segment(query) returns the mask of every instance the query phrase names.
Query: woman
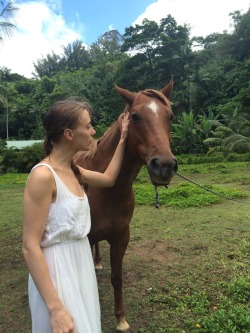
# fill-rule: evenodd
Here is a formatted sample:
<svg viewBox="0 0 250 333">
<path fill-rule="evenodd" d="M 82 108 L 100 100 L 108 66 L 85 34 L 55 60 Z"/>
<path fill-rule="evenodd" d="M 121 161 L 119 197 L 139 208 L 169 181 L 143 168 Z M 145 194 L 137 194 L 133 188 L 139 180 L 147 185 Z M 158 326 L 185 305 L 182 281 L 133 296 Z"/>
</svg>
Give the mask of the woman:
<svg viewBox="0 0 250 333">
<path fill-rule="evenodd" d="M 90 230 L 90 216 L 88 200 L 84 189 L 84 185 L 103 187 L 113 186 L 121 168 L 129 122 L 127 115 L 123 118 L 120 142 L 109 165 L 104 173 L 90 171 L 77 166 L 73 162 L 73 156 L 79 151 L 90 152 L 94 141 L 93 136 L 95 132 L 91 125 L 90 114 L 90 106 L 86 103 L 66 100 L 54 104 L 46 116 L 43 124 L 47 135 L 44 146 L 47 157 L 33 168 L 28 178 L 24 193 L 23 204 L 23 254 L 29 270 L 29 299 L 32 321 L 32 333 L 101 333 L 99 298 L 91 251 L 87 236 Z"/>
</svg>

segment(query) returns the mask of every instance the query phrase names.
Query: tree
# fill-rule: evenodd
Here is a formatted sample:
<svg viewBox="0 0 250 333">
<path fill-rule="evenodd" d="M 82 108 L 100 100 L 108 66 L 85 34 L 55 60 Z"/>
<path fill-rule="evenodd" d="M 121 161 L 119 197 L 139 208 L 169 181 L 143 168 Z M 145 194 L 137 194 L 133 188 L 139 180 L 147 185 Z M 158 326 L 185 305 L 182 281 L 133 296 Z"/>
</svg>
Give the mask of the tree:
<svg viewBox="0 0 250 333">
<path fill-rule="evenodd" d="M 13 94 L 13 84 L 12 86 L 11 83 L 11 72 L 10 70 L 6 68 L 2 68 L 0 71 L 0 111 L 2 111 L 1 118 L 5 120 L 6 121 L 2 122 L 6 124 L 5 129 L 6 127 L 6 140 L 9 140 L 9 119 L 11 106 L 10 101 Z M 11 85 L 11 89 L 10 86 L 10 84 Z"/>
<path fill-rule="evenodd" d="M 235 152 L 240 154 L 245 153 L 250 153 L 250 137 L 245 136 L 239 133 L 236 133 L 231 129 L 228 127 L 223 126 L 216 128 L 216 129 L 213 133 L 213 137 L 207 139 L 203 142 L 206 144 L 211 147 L 210 148 L 208 154 L 213 154 L 211 153 L 216 152 L 220 151 L 225 153 L 226 154 L 231 152 Z M 250 122 L 248 122 L 247 124 L 248 128 L 250 126 Z"/>
<path fill-rule="evenodd" d="M 229 14 L 233 21 L 234 31 L 231 33 L 226 33 L 217 35 L 217 40 L 214 45 L 214 49 L 216 53 L 217 58 L 222 60 L 227 59 L 238 61 L 243 61 L 249 59 L 250 55 L 249 45 L 250 43 L 250 7 L 247 12 L 243 14 L 239 11 L 234 12 Z"/>
<path fill-rule="evenodd" d="M 157 23 L 153 21 L 147 20 L 149 19 L 144 19 L 141 25 L 136 24 L 135 27 L 131 26 L 130 28 L 126 28 L 124 36 L 126 38 L 122 48 L 123 51 L 136 51 L 134 52 L 145 54 L 149 64 L 149 65 L 152 70 L 152 59 L 154 50 L 158 44 L 159 38 L 159 28 Z"/>
<path fill-rule="evenodd" d="M 90 55 L 88 50 L 83 45 L 81 41 L 77 40 L 72 43 L 73 44 L 69 43 L 66 47 L 62 45 L 63 51 L 63 55 L 61 59 L 63 69 L 72 71 L 81 69 L 82 68 L 86 68 L 90 67 L 91 63 Z"/>
<path fill-rule="evenodd" d="M 144 84 L 147 82 L 147 85 L 154 85 L 156 79 L 154 66 L 155 50 L 158 45 L 159 41 L 159 28 L 157 23 L 148 19 L 144 19 L 141 25 L 136 24 L 136 25 L 125 29 L 125 35 L 124 33 L 125 40 L 121 48 L 122 52 L 126 52 L 134 54 L 130 60 L 127 65 L 128 67 L 126 71 L 133 76 L 140 78 L 140 86 L 145 88 Z M 123 81 L 127 82 L 127 78 Z"/>
<path fill-rule="evenodd" d="M 51 78 L 59 73 L 63 71 L 69 71 L 74 72 L 72 71 L 78 70 L 82 68 L 87 68 L 91 66 L 91 59 L 89 51 L 85 47 L 81 41 L 77 40 L 72 43 L 70 43 L 66 46 L 62 46 L 63 53 L 60 55 L 53 52 L 38 60 L 36 64 L 34 62 L 35 71 L 34 76 L 41 78 L 45 76 Z"/>
<path fill-rule="evenodd" d="M 225 153 L 233 152 L 240 153 L 245 153 L 250 152 L 250 118 L 248 113 L 244 113 L 244 108 L 235 102 L 231 102 L 226 105 L 221 111 L 224 119 L 221 120 L 221 125 L 217 127 L 214 131 L 211 131 L 210 136 L 203 142 L 210 148 L 209 151 L 210 154 L 215 151 L 222 151 Z"/>
<path fill-rule="evenodd" d="M 159 27 L 160 41 L 155 53 L 156 55 L 157 64 L 155 66 L 156 71 L 157 75 L 160 79 L 160 83 L 165 81 L 167 77 L 174 76 L 176 82 L 178 88 L 179 86 L 178 82 L 186 81 L 190 72 L 190 63 L 192 59 L 193 55 L 192 48 L 192 42 L 189 38 L 189 27 L 186 25 L 182 26 L 177 24 L 176 20 L 170 15 L 166 16 L 168 17 L 161 19 Z M 179 57 L 180 61 L 175 60 Z"/>
<path fill-rule="evenodd" d="M 125 76 L 123 80 L 129 85 L 133 85 L 130 89 L 137 86 L 135 79 L 137 76 L 138 87 L 144 89 L 150 87 L 160 88 L 166 84 L 166 80 L 170 79 L 174 73 L 177 84 L 182 81 L 181 79 L 181 75 L 184 66 L 183 62 L 177 62 L 175 56 L 180 56 L 183 49 L 188 42 L 189 31 L 188 27 L 179 26 L 174 18 L 170 14 L 167 17 L 161 20 L 159 24 L 153 21 L 147 19 L 143 20 L 142 24 L 129 27 L 125 29 L 125 40 L 121 50 L 132 55 L 125 68 Z"/>
<path fill-rule="evenodd" d="M 180 118 L 177 122 L 172 125 L 172 130 L 171 137 L 173 141 L 173 147 L 176 147 L 176 153 L 196 153 L 197 151 L 198 136 L 197 129 L 197 120 L 193 112 L 191 110 L 189 113 L 183 112 Z"/>
<path fill-rule="evenodd" d="M 0 3 L 0 41 L 4 40 L 3 39 L 3 35 L 5 35 L 8 37 L 10 37 L 13 33 L 16 27 L 14 23 L 11 22 L 11 21 L 14 17 L 15 13 L 18 9 L 19 8 L 15 7 L 12 1 L 1 0 Z"/>
<path fill-rule="evenodd" d="M 35 68 L 35 73 L 33 73 L 35 77 L 37 77 L 41 78 L 45 76 L 50 77 L 52 77 L 57 73 L 63 70 L 62 61 L 61 62 L 61 57 L 53 52 L 51 53 L 53 54 L 47 54 L 46 57 L 41 58 L 43 59 L 38 59 L 36 65 L 34 62 L 33 64 Z"/>
<path fill-rule="evenodd" d="M 93 43 L 90 48 L 90 54 L 93 64 L 102 66 L 106 64 L 105 63 L 119 60 L 123 56 L 121 53 L 121 47 L 124 40 L 124 37 L 116 30 L 110 30 L 112 31 L 105 32 L 102 36 L 98 38 L 97 42 Z"/>
<path fill-rule="evenodd" d="M 204 143 L 204 140 L 208 138 L 212 130 L 221 125 L 219 120 L 219 115 L 215 115 L 210 108 L 208 115 L 202 114 L 196 116 L 191 110 L 189 113 L 183 112 L 178 120 L 172 126 L 172 133 L 171 137 L 173 141 L 173 147 L 177 147 L 176 152 L 180 154 L 183 153 L 207 153 L 207 147 Z"/>
</svg>

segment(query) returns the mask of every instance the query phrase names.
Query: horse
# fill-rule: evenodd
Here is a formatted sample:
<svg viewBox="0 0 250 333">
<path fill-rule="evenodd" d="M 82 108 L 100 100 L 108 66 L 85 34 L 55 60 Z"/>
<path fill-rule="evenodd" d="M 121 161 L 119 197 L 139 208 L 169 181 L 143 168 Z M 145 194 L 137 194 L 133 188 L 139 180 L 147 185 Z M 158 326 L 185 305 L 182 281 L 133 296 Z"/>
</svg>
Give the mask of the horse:
<svg viewBox="0 0 250 333">
<path fill-rule="evenodd" d="M 125 318 L 122 289 L 122 264 L 124 255 L 129 242 L 130 234 L 129 226 L 133 215 L 135 200 L 132 185 L 142 166 L 146 164 L 151 181 L 154 186 L 168 185 L 172 177 L 177 171 L 177 161 L 170 148 L 170 125 L 173 114 L 171 108 L 170 97 L 173 87 L 172 79 L 165 87 L 160 90 L 147 89 L 137 93 L 115 86 L 116 91 L 126 103 L 125 110 L 97 142 L 97 150 L 92 158 L 86 158 L 83 152 L 78 152 L 75 158 L 75 163 L 87 169 L 104 172 L 107 167 L 113 155 L 120 138 L 121 124 L 121 116 L 128 111 L 130 120 L 123 162 L 119 175 L 114 186 L 110 188 L 96 188 L 88 187 L 87 192 L 90 206 L 92 225 L 88 236 L 91 247 L 95 246 L 96 251 L 94 260 L 98 268 L 102 269 L 98 242 L 105 240 L 110 244 L 111 281 L 114 292 L 114 313 L 118 322 L 116 332 L 130 333 L 131 329 Z"/>
</svg>

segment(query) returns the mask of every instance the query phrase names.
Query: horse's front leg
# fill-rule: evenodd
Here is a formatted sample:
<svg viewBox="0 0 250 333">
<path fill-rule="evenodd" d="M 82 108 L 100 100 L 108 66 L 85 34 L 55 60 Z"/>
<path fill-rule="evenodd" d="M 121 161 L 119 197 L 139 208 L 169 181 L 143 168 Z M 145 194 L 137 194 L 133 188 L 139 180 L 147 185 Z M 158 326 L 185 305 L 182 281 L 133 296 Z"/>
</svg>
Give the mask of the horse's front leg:
<svg viewBox="0 0 250 333">
<path fill-rule="evenodd" d="M 118 321 L 118 325 L 116 329 L 116 333 L 133 333 L 130 329 L 129 325 L 126 321 L 125 316 L 125 312 L 123 303 L 122 284 L 122 265 L 124 256 L 129 240 L 129 227 L 128 227 L 119 238 L 111 242 L 110 243 L 110 252 L 111 274 L 111 280 L 114 291 L 114 296 L 115 306 L 114 313 Z"/>
</svg>

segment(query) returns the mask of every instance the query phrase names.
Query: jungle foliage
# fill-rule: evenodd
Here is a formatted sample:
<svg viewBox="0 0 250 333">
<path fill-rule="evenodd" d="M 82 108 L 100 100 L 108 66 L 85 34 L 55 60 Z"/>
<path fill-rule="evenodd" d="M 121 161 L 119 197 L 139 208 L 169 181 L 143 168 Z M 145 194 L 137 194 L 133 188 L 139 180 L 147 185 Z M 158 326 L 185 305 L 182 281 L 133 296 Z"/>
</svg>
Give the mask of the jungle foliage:
<svg viewBox="0 0 250 333">
<path fill-rule="evenodd" d="M 145 19 L 142 24 L 126 28 L 124 36 L 116 30 L 107 32 L 88 48 L 84 47 L 82 41 L 78 40 L 62 48 L 62 54 L 48 54 L 34 63 L 33 78 L 27 78 L 11 72 L 8 68 L 0 68 L 0 138 L 20 140 L 43 138 L 42 119 L 49 107 L 54 101 L 74 95 L 83 97 L 91 103 L 95 112 L 92 118 L 99 135 L 117 118 L 124 108 L 123 102 L 114 90 L 114 83 L 133 92 L 148 88 L 162 89 L 173 76 L 175 86 L 172 98 L 175 117 L 172 128 L 172 146 L 175 154 L 204 153 L 222 152 L 226 154 L 231 153 L 246 153 L 250 151 L 250 9 L 245 13 L 237 11 L 230 14 L 233 28 L 232 32 L 214 33 L 204 38 L 199 36 L 191 38 L 189 25 L 180 26 L 170 14 L 158 23 Z"/>
</svg>

